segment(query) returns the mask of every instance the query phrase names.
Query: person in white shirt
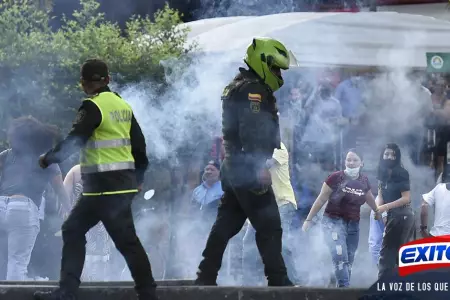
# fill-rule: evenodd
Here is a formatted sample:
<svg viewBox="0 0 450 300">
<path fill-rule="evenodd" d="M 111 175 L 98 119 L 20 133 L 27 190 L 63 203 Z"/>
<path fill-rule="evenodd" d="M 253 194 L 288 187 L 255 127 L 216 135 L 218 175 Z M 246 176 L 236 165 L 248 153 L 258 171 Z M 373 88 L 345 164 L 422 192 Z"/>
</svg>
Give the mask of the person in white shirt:
<svg viewBox="0 0 450 300">
<path fill-rule="evenodd" d="M 272 186 L 278 206 L 283 230 L 282 251 L 289 277 L 295 284 L 298 280 L 297 273 L 295 267 L 293 256 L 293 246 L 291 240 L 291 229 L 297 208 L 297 203 L 295 198 L 294 191 L 291 184 L 289 170 L 289 156 L 288 151 L 285 145 L 281 142 L 281 149 L 275 149 L 272 158 L 266 162 L 271 175 Z M 249 226 L 243 239 L 243 283 L 250 286 L 259 285 L 264 285 L 263 275 L 264 275 L 262 262 L 258 254 L 255 241 L 255 230 L 248 221 Z"/>
<path fill-rule="evenodd" d="M 433 190 L 428 193 L 423 195 L 423 200 L 421 208 L 421 223 L 420 230 L 423 237 L 430 237 L 435 236 L 450 235 L 450 183 L 439 183 Z M 428 231 L 428 213 L 430 207 L 434 207 L 434 222 L 432 227 L 430 231 Z"/>
</svg>

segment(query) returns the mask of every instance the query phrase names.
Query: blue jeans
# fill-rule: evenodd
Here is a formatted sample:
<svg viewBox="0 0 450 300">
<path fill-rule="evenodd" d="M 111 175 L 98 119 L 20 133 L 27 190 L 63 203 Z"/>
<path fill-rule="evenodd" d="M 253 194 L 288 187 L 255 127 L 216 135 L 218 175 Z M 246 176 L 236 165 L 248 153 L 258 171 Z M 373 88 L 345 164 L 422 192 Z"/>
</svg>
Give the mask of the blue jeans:
<svg viewBox="0 0 450 300">
<path fill-rule="evenodd" d="M 243 275 L 243 285 L 250 286 L 254 286 L 265 285 L 264 273 L 263 269 L 264 267 L 257 249 L 255 239 L 255 229 L 250 225 L 249 225 L 243 239 L 243 265 L 242 269 Z M 297 282 L 297 277 L 296 266 L 293 257 L 293 244 L 291 240 L 291 233 L 296 210 L 293 204 L 289 203 L 279 207 L 279 210 L 283 232 L 282 239 L 282 253 L 286 266 L 289 278 L 295 283 Z"/>
<path fill-rule="evenodd" d="M 323 230 L 325 241 L 330 251 L 334 267 L 337 287 L 348 287 L 350 284 L 351 270 L 357 248 L 359 241 L 359 221 L 348 221 L 341 218 L 332 218 L 324 215 L 322 221 Z"/>
</svg>

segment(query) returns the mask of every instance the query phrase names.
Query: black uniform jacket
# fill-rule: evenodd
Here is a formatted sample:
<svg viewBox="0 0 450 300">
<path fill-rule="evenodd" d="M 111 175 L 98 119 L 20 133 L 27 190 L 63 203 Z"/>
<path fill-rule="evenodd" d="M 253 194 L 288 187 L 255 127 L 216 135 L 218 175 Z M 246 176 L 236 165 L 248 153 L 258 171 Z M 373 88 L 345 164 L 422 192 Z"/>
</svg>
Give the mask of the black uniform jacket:
<svg viewBox="0 0 450 300">
<path fill-rule="evenodd" d="M 234 79 L 224 90 L 222 97 L 222 106 L 223 110 L 222 119 L 222 125 L 225 154 L 225 164 L 232 173 L 240 173 L 238 181 L 254 181 L 256 175 L 260 169 L 265 167 L 266 161 L 272 157 L 275 148 L 280 149 L 280 133 L 276 100 L 271 90 L 257 76 L 254 72 L 241 68 L 238 75 Z"/>
</svg>

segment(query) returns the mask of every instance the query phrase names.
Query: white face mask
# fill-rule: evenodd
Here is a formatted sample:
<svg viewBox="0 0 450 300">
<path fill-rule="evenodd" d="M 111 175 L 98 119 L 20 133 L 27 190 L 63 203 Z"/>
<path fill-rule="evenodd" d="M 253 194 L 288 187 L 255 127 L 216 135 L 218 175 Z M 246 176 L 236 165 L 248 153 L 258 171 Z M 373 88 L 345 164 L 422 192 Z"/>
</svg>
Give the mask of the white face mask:
<svg viewBox="0 0 450 300">
<path fill-rule="evenodd" d="M 352 177 L 356 177 L 358 176 L 360 171 L 360 167 L 354 168 L 350 168 L 346 167 L 345 171 L 344 171 L 347 176 Z"/>
</svg>

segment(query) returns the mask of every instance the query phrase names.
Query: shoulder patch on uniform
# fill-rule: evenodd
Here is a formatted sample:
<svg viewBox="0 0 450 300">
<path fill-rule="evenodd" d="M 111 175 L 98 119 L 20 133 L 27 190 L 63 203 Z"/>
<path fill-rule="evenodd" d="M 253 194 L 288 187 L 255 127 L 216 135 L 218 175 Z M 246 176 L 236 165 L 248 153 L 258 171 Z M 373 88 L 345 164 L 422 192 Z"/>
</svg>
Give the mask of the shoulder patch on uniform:
<svg viewBox="0 0 450 300">
<path fill-rule="evenodd" d="M 248 94 L 248 98 L 251 102 L 252 101 L 262 102 L 262 98 L 261 94 L 251 93 Z"/>
<path fill-rule="evenodd" d="M 260 111 L 260 102 L 258 101 L 251 101 L 250 104 L 250 108 L 253 113 L 259 113 Z"/>
<path fill-rule="evenodd" d="M 223 90 L 222 97 L 224 97 L 228 96 L 230 89 L 228 86 Z"/>
</svg>

